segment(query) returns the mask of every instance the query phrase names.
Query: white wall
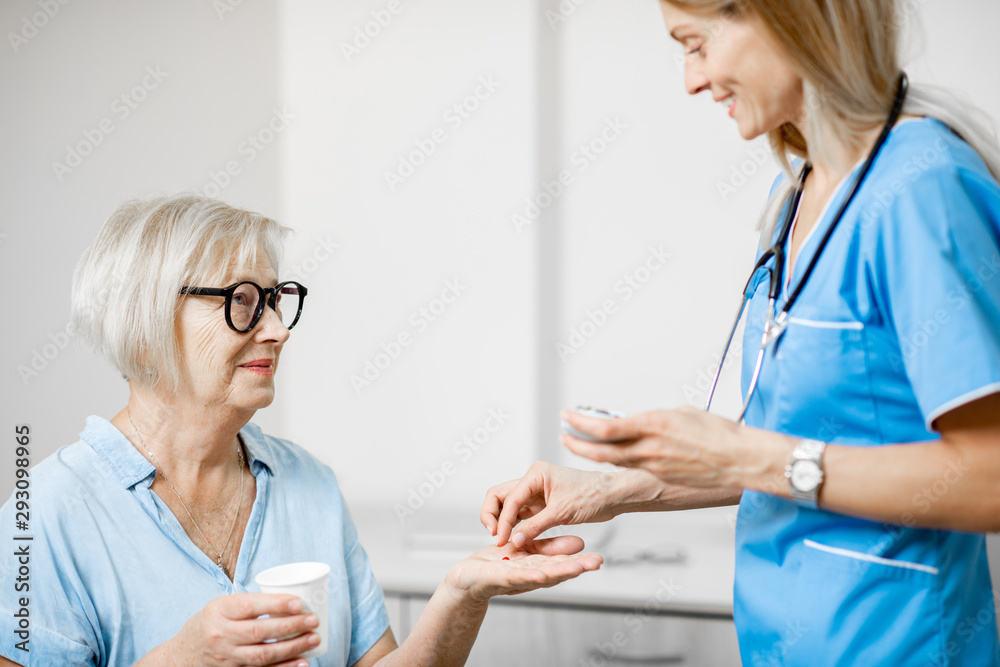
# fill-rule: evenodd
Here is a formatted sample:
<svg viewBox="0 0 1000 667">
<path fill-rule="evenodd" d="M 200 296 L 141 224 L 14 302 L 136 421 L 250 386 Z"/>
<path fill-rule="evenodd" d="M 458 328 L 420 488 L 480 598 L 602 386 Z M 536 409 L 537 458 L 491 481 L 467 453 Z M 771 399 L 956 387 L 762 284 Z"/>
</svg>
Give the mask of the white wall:
<svg viewBox="0 0 1000 667">
<path fill-rule="evenodd" d="M 426 507 L 478 503 L 489 483 L 520 475 L 534 457 L 537 414 L 535 288 L 537 281 L 536 243 L 531 234 L 516 235 L 506 212 L 537 183 L 535 67 L 538 59 L 531 2 L 433 1 L 393 4 L 399 13 L 389 14 L 387 2 L 332 3 L 306 0 L 282 5 L 283 95 L 302 115 L 289 133 L 283 178 L 285 220 L 301 231 L 294 247 L 306 255 L 320 237 L 341 244 L 329 261 L 319 261 L 302 281 L 310 288 L 307 318 L 283 354 L 282 406 L 289 436 L 309 445 L 334 467 L 350 500 L 390 511 L 434 477 L 441 489 L 425 485 Z M 400 183 L 384 176 L 418 148 L 421 141 L 431 155 L 416 154 L 420 165 Z M 366 25 L 377 35 L 359 54 L 342 51 Z M 479 431 L 478 451 L 454 443 L 489 426 L 497 432 Z M 459 290 L 438 302 L 450 281 L 458 282 Z M 488 421 L 491 410 L 504 412 L 504 425 Z M 392 19 L 381 29 L 371 13 Z M 395 353 L 390 349 L 400 336 L 408 337 Z M 434 321 L 419 313 L 427 307 Z"/>
<path fill-rule="evenodd" d="M 201 188 L 232 159 L 243 169 L 219 195 L 238 205 L 277 215 L 280 206 L 278 141 L 253 158 L 238 151 L 241 143 L 267 125 L 273 109 L 280 106 L 275 2 L 247 3 L 220 19 L 209 1 L 106 0 L 65 4 L 50 19 L 34 18 L 42 27 L 15 52 L 7 33 L 20 33 L 39 11 L 37 2 L 10 0 L 0 4 L 0 73 L 5 99 L 0 111 L 3 154 L 0 169 L 0 277 L 7 296 L 2 323 L 0 410 L 3 433 L 10 435 L 14 424 L 29 423 L 34 434 L 32 463 L 37 463 L 61 446 L 75 443 L 88 415 L 112 416 L 125 405 L 127 386 L 113 368 L 66 337 L 72 272 L 80 256 L 118 202 L 137 194 Z M 84 131 L 100 143 L 61 181 L 51 163 L 66 161 L 67 147 L 87 141 Z M 13 488 L 13 462 L 4 447 L 0 467 L 0 494 L 5 500 Z M 120 99 L 145 81 L 149 88 L 136 90 L 133 110 Z M 277 411 L 273 407 L 258 416 L 273 423 Z M 112 133 L 97 133 L 103 120 Z M 158 79 L 148 75 L 147 66 L 159 71 Z"/>
</svg>

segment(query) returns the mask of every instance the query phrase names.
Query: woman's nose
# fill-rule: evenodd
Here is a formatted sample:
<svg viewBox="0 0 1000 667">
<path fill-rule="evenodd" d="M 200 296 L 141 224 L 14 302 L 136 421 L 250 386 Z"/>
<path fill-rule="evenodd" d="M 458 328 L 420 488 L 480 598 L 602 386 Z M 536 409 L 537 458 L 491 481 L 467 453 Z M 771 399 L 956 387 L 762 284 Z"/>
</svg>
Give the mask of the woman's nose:
<svg viewBox="0 0 1000 667">
<path fill-rule="evenodd" d="M 694 65 L 689 63 L 685 65 L 685 86 L 686 92 L 690 95 L 695 95 L 710 88 L 709 81 L 703 70 L 699 65 Z"/>
<path fill-rule="evenodd" d="M 257 325 L 254 329 L 259 339 L 283 343 L 288 339 L 290 334 L 288 329 L 283 323 L 277 312 L 268 305 L 266 305 L 259 321 Z"/>
</svg>

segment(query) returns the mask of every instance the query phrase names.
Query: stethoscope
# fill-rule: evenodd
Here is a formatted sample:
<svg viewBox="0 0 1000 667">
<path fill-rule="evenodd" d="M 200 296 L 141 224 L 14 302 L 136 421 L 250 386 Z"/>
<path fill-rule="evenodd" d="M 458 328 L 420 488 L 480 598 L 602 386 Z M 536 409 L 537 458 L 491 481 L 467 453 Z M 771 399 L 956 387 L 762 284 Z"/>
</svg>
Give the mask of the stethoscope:
<svg viewBox="0 0 1000 667">
<path fill-rule="evenodd" d="M 805 271 L 779 313 L 775 315 L 776 303 L 783 278 L 785 261 L 785 246 L 803 191 L 805 181 L 812 167 L 807 160 L 801 171 L 796 189 L 792 194 L 781 229 L 774 245 L 762 254 L 753 269 L 745 287 L 740 305 L 708 394 L 705 410 L 709 409 L 732 342 L 751 294 L 751 283 L 756 287 L 759 283 L 753 281 L 759 270 L 766 269 L 769 273 L 768 306 L 761 344 L 745 400 L 737 422 L 742 422 L 756 388 L 766 350 L 771 343 L 777 344 L 788 325 L 788 313 L 800 295 L 822 252 L 849 205 L 859 190 L 893 127 L 898 120 L 908 89 L 907 74 L 900 72 L 894 104 L 880 135 L 867 157 L 850 191 L 822 238 Z M 766 266 L 773 257 L 774 261 L 773 268 Z"/>
</svg>

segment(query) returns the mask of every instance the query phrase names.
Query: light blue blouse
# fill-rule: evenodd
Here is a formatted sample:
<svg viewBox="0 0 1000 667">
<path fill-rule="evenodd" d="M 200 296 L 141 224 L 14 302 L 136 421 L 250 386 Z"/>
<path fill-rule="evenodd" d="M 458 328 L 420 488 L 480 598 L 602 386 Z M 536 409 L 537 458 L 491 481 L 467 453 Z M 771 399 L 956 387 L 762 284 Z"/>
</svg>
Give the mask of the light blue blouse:
<svg viewBox="0 0 1000 667">
<path fill-rule="evenodd" d="M 779 348 L 769 348 L 746 420 L 747 425 L 840 445 L 866 447 L 936 440 L 933 420 L 954 408 L 1000 390 L 1000 188 L 977 153 L 939 121 L 927 117 L 895 126 L 860 191 L 842 218 L 793 309 Z M 940 470 L 935 480 L 906 500 L 907 508 L 887 524 L 806 507 L 765 493 L 744 492 L 737 525 L 735 616 L 745 665 L 882 665 L 926 667 L 1000 664 L 994 600 L 983 535 L 912 527 L 968 476 L 968 468 L 954 461 Z M 743 391 L 747 390 L 764 324 L 768 284 L 753 284 L 744 344 Z M 855 177 L 851 173 L 806 241 L 778 300 L 779 310 L 798 281 Z"/>
<path fill-rule="evenodd" d="M 352 665 L 372 647 L 389 626 L 383 593 L 375 579 L 332 470 L 296 444 L 263 434 L 257 425 L 248 424 L 240 431 L 258 489 L 240 549 L 233 582 L 192 542 L 168 507 L 150 489 L 155 469 L 108 420 L 91 415 L 79 442 L 60 449 L 31 470 L 31 541 L 12 541 L 16 517 L 11 499 L 0 510 L 0 536 L 6 553 L 12 544 L 30 545 L 30 654 L 14 647 L 19 640 L 13 631 L 15 596 L 11 583 L 19 565 L 9 554 L 0 558 L 0 628 L 0 654 L 24 665 L 130 665 L 178 632 L 187 620 L 218 595 L 259 591 L 253 577 L 269 567 L 296 561 L 321 561 L 329 564 L 329 651 L 309 663 L 316 667 Z"/>
</svg>

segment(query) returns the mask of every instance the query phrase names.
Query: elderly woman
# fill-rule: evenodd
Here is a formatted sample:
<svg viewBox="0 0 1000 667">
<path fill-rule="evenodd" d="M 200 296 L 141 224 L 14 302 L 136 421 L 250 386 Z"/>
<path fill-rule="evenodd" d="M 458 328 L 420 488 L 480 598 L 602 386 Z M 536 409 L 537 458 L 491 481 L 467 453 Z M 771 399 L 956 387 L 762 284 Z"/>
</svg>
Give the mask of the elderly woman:
<svg viewBox="0 0 1000 667">
<path fill-rule="evenodd" d="M 552 585 L 601 566 L 600 556 L 581 553 L 581 540 L 564 536 L 532 549 L 487 547 L 452 567 L 403 646 L 396 647 L 382 596 L 332 470 L 294 443 L 264 434 L 249 419 L 273 400 L 281 350 L 301 318 L 308 289 L 298 283 L 279 281 L 279 257 L 285 228 L 269 218 L 199 196 L 187 195 L 127 202 L 112 215 L 78 265 L 73 296 L 74 320 L 79 331 L 129 380 L 129 403 L 109 420 L 90 416 L 78 443 L 61 449 L 32 469 L 34 539 L 31 546 L 30 653 L 16 648 L 10 595 L 0 597 L 2 665 L 307 665 L 299 656 L 318 645 L 317 620 L 295 596 L 247 592 L 257 573 L 294 560 L 329 563 L 328 650 L 313 665 L 463 665 L 484 617 L 489 598 Z M 0 510 L 0 525 L 9 532 L 15 524 L 13 500 Z M 11 558 L 1 558 L 0 580 L 12 581 Z"/>
</svg>

